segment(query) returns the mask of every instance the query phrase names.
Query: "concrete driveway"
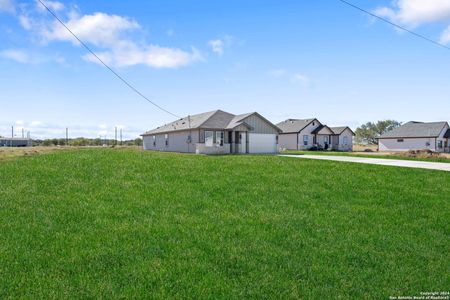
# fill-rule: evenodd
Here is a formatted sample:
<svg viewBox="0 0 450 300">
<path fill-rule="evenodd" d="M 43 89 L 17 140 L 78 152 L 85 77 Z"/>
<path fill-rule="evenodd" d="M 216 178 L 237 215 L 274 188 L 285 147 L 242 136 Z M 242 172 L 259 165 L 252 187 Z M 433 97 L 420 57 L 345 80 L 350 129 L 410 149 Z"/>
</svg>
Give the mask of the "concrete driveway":
<svg viewBox="0 0 450 300">
<path fill-rule="evenodd" d="M 391 166 L 404 167 L 415 168 L 430 169 L 435 170 L 450 171 L 450 163 L 428 162 L 424 161 L 402 160 L 375 158 L 356 157 L 346 156 L 312 155 L 282 155 L 282 154 L 278 156 L 308 159 L 327 160 L 332 161 L 336 161 L 358 163 Z"/>
</svg>

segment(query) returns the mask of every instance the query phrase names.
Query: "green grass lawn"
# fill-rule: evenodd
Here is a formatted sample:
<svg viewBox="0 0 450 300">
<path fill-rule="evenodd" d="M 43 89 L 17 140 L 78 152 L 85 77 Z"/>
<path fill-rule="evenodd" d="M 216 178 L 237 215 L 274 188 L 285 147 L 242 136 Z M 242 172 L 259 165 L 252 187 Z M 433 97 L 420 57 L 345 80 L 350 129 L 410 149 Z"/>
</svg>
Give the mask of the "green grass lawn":
<svg viewBox="0 0 450 300">
<path fill-rule="evenodd" d="M 391 295 L 417 295 L 421 292 L 448 290 L 450 281 L 449 265 L 450 259 L 450 172 L 310 160 L 301 160 L 272 156 L 201 156 L 112 149 L 80 149 L 23 157 L 0 162 L 0 298 L 176 298 L 245 299 L 249 298 L 384 299 Z"/>
<path fill-rule="evenodd" d="M 425 161 L 434 162 L 439 162 L 450 163 L 450 158 L 444 157 L 411 157 L 399 155 L 391 154 L 383 154 L 382 152 L 365 154 L 361 152 L 350 152 L 328 151 L 316 151 L 294 150 L 285 150 L 280 152 L 283 154 L 296 154 L 301 155 L 305 154 L 310 155 L 321 155 L 344 156 L 364 157 L 371 158 L 380 158 L 391 159 L 408 160 Z"/>
</svg>

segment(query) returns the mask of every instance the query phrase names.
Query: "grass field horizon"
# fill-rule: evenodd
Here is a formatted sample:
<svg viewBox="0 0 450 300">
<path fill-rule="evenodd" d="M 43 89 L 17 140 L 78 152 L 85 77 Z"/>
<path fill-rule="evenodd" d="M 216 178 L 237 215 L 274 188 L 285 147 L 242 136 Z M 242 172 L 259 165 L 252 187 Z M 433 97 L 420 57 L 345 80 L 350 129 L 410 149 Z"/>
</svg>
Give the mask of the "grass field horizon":
<svg viewBox="0 0 450 300">
<path fill-rule="evenodd" d="M 316 298 L 369 299 L 403 295 L 417 295 L 421 292 L 448 290 L 450 249 L 448 240 L 450 229 L 450 176 L 447 172 L 311 160 L 296 160 L 273 156 L 209 156 L 141 151 L 130 149 L 97 149 L 68 150 L 13 158 L 0 162 L 0 298 Z"/>
</svg>

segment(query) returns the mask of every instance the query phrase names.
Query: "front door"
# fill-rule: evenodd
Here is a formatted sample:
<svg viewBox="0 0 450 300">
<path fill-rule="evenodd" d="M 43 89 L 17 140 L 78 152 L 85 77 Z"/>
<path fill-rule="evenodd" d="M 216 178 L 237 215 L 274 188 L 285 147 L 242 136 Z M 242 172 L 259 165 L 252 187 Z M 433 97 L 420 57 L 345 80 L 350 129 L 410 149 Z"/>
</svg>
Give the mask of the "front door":
<svg viewBox="0 0 450 300">
<path fill-rule="evenodd" d="M 239 153 L 246 153 L 246 132 L 239 132 Z"/>
</svg>

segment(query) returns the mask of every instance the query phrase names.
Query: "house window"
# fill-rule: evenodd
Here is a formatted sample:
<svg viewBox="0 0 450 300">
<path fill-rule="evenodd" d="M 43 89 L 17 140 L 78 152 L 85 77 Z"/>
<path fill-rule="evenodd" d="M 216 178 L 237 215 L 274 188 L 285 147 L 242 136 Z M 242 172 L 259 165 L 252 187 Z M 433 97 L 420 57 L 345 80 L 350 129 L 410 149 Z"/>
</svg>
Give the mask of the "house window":
<svg viewBox="0 0 450 300">
<path fill-rule="evenodd" d="M 438 142 L 438 148 L 443 148 L 443 142 L 444 141 L 440 140 Z"/>
<path fill-rule="evenodd" d="M 349 137 L 345 136 L 343 138 L 343 143 L 344 145 L 348 145 L 348 138 Z"/>
<path fill-rule="evenodd" d="M 213 131 L 205 131 L 205 146 L 210 147 L 214 146 L 213 145 Z"/>
<path fill-rule="evenodd" d="M 309 137 L 308 135 L 304 135 L 303 138 L 303 142 L 304 146 L 307 146 L 308 145 Z"/>
<path fill-rule="evenodd" d="M 151 138 L 153 138 L 153 145 L 155 148 L 156 144 L 156 136 L 155 135 Z"/>
<path fill-rule="evenodd" d="M 222 131 L 216 131 L 216 145 L 219 146 L 223 146 L 224 142 L 224 132 Z"/>
<path fill-rule="evenodd" d="M 426 142 L 425 146 L 426 145 L 428 147 L 431 145 L 430 142 Z"/>
<path fill-rule="evenodd" d="M 401 143 L 404 142 L 404 139 L 397 139 L 397 142 Z"/>
<path fill-rule="evenodd" d="M 169 145 L 169 141 L 168 134 L 165 134 L 165 145 L 168 146 Z"/>
<path fill-rule="evenodd" d="M 279 144 L 279 137 L 280 136 L 276 135 L 276 144 Z"/>
<path fill-rule="evenodd" d="M 323 138 L 324 142 L 324 144 L 328 144 L 329 143 L 328 138 L 328 136 L 324 136 Z"/>
</svg>

